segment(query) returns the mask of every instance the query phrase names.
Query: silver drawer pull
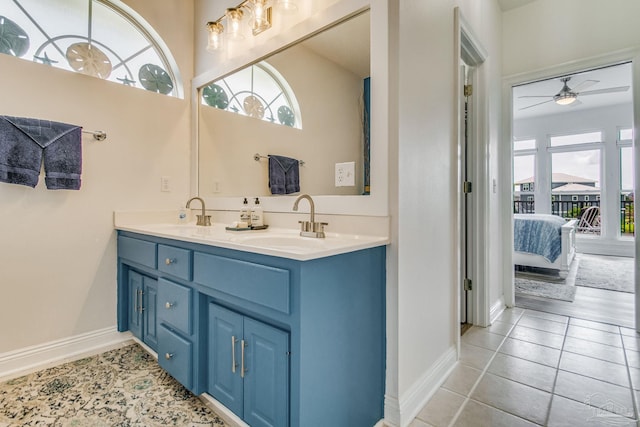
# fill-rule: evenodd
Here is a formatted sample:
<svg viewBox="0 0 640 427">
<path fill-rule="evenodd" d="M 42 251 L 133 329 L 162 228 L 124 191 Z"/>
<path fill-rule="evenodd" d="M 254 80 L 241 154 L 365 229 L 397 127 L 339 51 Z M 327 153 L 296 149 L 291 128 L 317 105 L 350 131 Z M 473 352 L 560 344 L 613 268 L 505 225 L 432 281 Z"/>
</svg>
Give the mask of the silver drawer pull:
<svg viewBox="0 0 640 427">
<path fill-rule="evenodd" d="M 177 261 L 176 259 L 166 258 L 165 260 L 165 264 L 168 265 L 170 265 L 176 263 Z"/>
<path fill-rule="evenodd" d="M 241 340 L 241 373 L 240 371 L 241 378 L 244 378 L 245 374 L 245 347 L 246 345 L 245 340 Z"/>
<path fill-rule="evenodd" d="M 168 309 L 170 309 L 175 306 L 175 303 L 166 302 L 165 304 L 165 308 Z"/>
<path fill-rule="evenodd" d="M 166 353 L 165 355 L 165 359 L 167 360 L 171 360 L 174 355 L 175 354 L 170 353 Z"/>
<path fill-rule="evenodd" d="M 236 344 L 238 340 L 234 336 L 231 337 L 232 345 L 232 365 L 231 372 L 234 373 L 236 372 L 237 365 L 236 361 L 235 350 L 235 344 Z"/>
</svg>

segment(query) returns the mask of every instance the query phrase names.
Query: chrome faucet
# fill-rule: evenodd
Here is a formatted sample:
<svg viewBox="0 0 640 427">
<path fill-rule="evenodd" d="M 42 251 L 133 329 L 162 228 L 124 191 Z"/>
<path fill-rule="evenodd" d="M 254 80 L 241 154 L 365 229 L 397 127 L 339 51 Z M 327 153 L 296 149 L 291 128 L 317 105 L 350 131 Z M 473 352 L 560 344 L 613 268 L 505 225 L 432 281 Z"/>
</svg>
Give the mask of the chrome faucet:
<svg viewBox="0 0 640 427">
<path fill-rule="evenodd" d="M 308 199 L 310 206 L 310 221 L 298 221 L 301 225 L 300 235 L 304 237 L 325 238 L 324 226 L 329 224 L 325 222 L 315 222 L 315 206 L 312 198 L 307 194 L 301 194 L 295 201 L 293 207 L 293 211 L 298 211 L 298 205 L 301 199 Z"/>
<path fill-rule="evenodd" d="M 201 226 L 211 226 L 211 216 L 205 214 L 205 203 L 203 199 L 199 197 L 194 197 L 190 199 L 189 199 L 186 204 L 186 208 L 189 209 L 190 207 L 190 203 L 194 200 L 199 200 L 201 203 L 201 215 L 196 216 L 197 220 L 196 225 Z"/>
</svg>

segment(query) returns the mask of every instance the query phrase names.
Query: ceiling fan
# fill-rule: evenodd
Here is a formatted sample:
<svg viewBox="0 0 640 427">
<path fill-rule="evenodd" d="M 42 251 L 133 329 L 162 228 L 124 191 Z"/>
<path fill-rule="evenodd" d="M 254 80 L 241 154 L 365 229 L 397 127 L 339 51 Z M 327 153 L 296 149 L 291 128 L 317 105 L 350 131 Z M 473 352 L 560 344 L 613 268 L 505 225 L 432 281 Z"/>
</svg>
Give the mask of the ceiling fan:
<svg viewBox="0 0 640 427">
<path fill-rule="evenodd" d="M 550 98 L 545 101 L 527 106 L 519 109 L 523 110 L 547 103 L 554 102 L 559 105 L 578 105 L 582 103 L 578 100 L 578 96 L 582 96 L 602 94 L 628 91 L 629 86 L 622 86 L 595 90 L 585 91 L 584 90 L 600 82 L 597 80 L 586 80 L 571 88 L 567 85 L 571 78 L 572 77 L 564 77 L 559 80 L 563 83 L 562 89 L 554 95 L 537 95 L 521 96 L 518 98 Z"/>
</svg>

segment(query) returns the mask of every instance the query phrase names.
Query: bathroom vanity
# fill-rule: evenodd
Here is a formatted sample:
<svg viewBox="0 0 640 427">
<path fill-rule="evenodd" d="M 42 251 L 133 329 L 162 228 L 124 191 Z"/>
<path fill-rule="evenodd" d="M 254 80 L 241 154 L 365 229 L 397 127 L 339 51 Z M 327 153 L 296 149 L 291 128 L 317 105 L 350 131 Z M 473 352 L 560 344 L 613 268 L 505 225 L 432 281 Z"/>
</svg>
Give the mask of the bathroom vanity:
<svg viewBox="0 0 640 427">
<path fill-rule="evenodd" d="M 215 227 L 164 225 L 118 227 L 118 330 L 131 332 L 157 353 L 159 365 L 195 394 L 208 393 L 251 426 L 372 426 L 383 418 L 385 363 L 385 239 L 362 236 L 329 236 L 325 239 L 304 238 L 287 231 L 231 233 Z"/>
</svg>

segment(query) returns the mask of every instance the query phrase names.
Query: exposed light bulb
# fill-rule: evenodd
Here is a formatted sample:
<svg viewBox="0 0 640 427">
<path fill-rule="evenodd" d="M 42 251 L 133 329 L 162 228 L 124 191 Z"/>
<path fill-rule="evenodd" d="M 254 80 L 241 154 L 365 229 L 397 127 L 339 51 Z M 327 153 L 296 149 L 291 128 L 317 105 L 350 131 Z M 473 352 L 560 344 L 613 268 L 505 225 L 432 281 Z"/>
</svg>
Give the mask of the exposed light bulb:
<svg viewBox="0 0 640 427">
<path fill-rule="evenodd" d="M 207 27 L 209 31 L 208 37 L 207 50 L 211 52 L 221 50 L 223 49 L 223 30 L 224 28 L 222 24 L 218 22 L 208 22 Z"/>
<path fill-rule="evenodd" d="M 271 4 L 269 0 L 249 0 L 249 6 L 252 13 L 252 20 L 250 24 L 251 26 L 253 35 L 257 35 L 266 30 L 271 28 Z"/>
<path fill-rule="evenodd" d="M 243 16 L 243 11 L 238 8 L 230 8 L 226 10 L 227 24 L 230 30 L 229 34 L 229 38 L 235 40 L 240 40 L 244 38 L 241 32 L 240 24 Z"/>
</svg>

